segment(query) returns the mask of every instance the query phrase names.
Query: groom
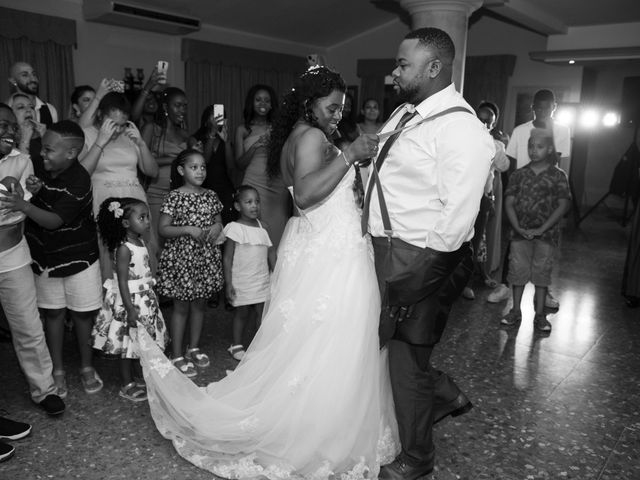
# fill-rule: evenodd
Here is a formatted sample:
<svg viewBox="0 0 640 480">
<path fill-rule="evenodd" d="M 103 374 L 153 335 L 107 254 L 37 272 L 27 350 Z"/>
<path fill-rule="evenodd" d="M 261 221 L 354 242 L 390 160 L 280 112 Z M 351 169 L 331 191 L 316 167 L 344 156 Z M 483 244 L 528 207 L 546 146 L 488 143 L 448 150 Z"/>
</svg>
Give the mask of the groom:
<svg viewBox="0 0 640 480">
<path fill-rule="evenodd" d="M 383 140 L 386 132 L 418 124 L 386 138 L 376 159 L 377 173 L 372 164 L 363 211 L 363 232 L 370 231 L 373 241 L 377 276 L 383 300 L 380 327 L 381 344 L 388 344 L 390 374 L 402 451 L 392 463 L 381 468 L 379 479 L 413 480 L 431 472 L 434 466 L 433 423 L 449 415 L 459 415 L 471 409 L 471 403 L 447 375 L 431 367 L 430 357 L 444 330 L 451 306 L 466 284 L 473 268 L 470 242 L 484 187 L 495 151 L 491 137 L 452 83 L 451 75 L 455 52 L 452 40 L 444 31 L 434 28 L 422 28 L 409 33 L 400 45 L 393 74 L 396 91 L 405 103 L 394 112 L 380 133 Z"/>
</svg>

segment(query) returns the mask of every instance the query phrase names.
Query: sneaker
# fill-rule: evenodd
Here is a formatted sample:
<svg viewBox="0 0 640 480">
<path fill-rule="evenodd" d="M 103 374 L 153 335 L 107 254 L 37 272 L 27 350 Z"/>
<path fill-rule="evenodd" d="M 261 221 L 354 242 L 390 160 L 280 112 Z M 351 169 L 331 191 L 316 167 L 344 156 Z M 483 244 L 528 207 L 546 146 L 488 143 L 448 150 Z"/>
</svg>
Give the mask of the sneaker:
<svg viewBox="0 0 640 480">
<path fill-rule="evenodd" d="M 520 323 L 522 319 L 522 315 L 520 310 L 511 309 L 501 320 L 500 324 L 507 326 L 512 326 Z"/>
<path fill-rule="evenodd" d="M 183 356 L 171 360 L 174 365 L 181 373 L 190 378 L 197 376 L 197 372 L 193 364 L 185 359 Z"/>
<path fill-rule="evenodd" d="M 31 431 L 31 425 L 25 423 L 19 422 L 14 421 L 4 417 L 0 417 L 0 439 L 17 440 L 25 437 L 29 435 Z"/>
<path fill-rule="evenodd" d="M 200 368 L 204 368 L 210 366 L 210 361 L 209 357 L 205 354 L 201 352 L 199 348 L 188 348 L 184 356 L 186 360 L 191 361 L 196 367 Z"/>
<path fill-rule="evenodd" d="M 465 287 L 462 293 L 462 297 L 469 300 L 474 300 L 475 298 L 475 294 L 473 290 L 469 287 Z"/>
<path fill-rule="evenodd" d="M 558 309 L 560 305 L 558 301 L 552 296 L 551 292 L 547 289 L 547 291 L 545 299 L 545 307 L 547 308 L 554 309 Z"/>
<path fill-rule="evenodd" d="M 499 303 L 503 301 L 508 300 L 511 296 L 511 290 L 508 286 L 504 284 L 499 284 L 495 289 L 495 290 L 488 295 L 487 300 L 490 303 Z"/>
<path fill-rule="evenodd" d="M 59 396 L 54 394 L 50 394 L 45 397 L 46 398 L 37 404 L 49 415 L 52 416 L 56 416 L 62 414 L 65 410 L 65 405 L 63 401 Z"/>
<path fill-rule="evenodd" d="M 15 448 L 12 446 L 2 441 L 0 441 L 0 462 L 2 462 L 9 459 L 15 452 Z"/>
<path fill-rule="evenodd" d="M 552 326 L 544 314 L 536 314 L 534 318 L 534 326 L 536 330 L 547 333 L 551 332 Z"/>
<path fill-rule="evenodd" d="M 245 353 L 245 351 L 243 345 L 239 344 L 237 345 L 232 345 L 226 350 L 230 353 L 233 358 L 239 361 L 244 357 Z"/>
</svg>

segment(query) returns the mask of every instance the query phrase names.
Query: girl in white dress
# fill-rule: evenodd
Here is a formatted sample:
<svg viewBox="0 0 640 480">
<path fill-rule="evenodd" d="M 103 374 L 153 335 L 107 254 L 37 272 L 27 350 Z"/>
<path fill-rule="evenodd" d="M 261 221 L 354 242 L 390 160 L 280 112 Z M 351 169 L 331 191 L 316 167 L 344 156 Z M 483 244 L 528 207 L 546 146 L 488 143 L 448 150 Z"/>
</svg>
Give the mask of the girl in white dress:
<svg viewBox="0 0 640 480">
<path fill-rule="evenodd" d="M 259 322 L 262 316 L 264 303 L 269 297 L 269 276 L 275 264 L 275 256 L 269 234 L 258 219 L 260 215 L 260 199 L 258 191 L 250 185 L 240 185 L 234 196 L 234 207 L 239 213 L 238 221 L 228 223 L 224 229 L 225 242 L 223 260 L 227 300 L 232 306 L 236 307 L 233 322 L 233 343 L 227 351 L 237 360 L 241 360 L 245 353 L 242 338 L 247 321 L 253 317 Z"/>
<path fill-rule="evenodd" d="M 179 454 L 198 466 L 226 478 L 266 477 L 270 479 L 375 479 L 381 463 L 389 463 L 398 452 L 397 434 L 387 368 L 386 350 L 379 350 L 378 329 L 380 301 L 370 240 L 362 235 L 352 187 L 354 176 L 353 162 L 371 157 L 377 143 L 373 137 L 361 136 L 341 153 L 326 139 L 333 133 L 341 117 L 345 87 L 340 75 L 318 66 L 303 74 L 285 100 L 272 132 L 270 162 L 276 160 L 300 213 L 288 221 L 278 252 L 278 258 L 272 278 L 271 295 L 259 329 L 238 367 L 224 378 L 201 389 L 177 371 L 142 329 L 139 333 L 151 412 L 159 432 L 172 442 Z"/>
</svg>

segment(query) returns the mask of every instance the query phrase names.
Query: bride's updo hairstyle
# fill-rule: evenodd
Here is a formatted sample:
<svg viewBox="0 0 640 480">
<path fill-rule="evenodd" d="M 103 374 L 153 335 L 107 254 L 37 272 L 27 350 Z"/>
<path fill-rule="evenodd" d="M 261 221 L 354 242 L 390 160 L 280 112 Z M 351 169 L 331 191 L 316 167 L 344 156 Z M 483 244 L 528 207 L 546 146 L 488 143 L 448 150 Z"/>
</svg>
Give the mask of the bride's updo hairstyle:
<svg viewBox="0 0 640 480">
<path fill-rule="evenodd" d="M 274 120 L 270 137 L 267 168 L 268 175 L 272 178 L 280 176 L 280 157 L 283 146 L 294 125 L 299 119 L 303 119 L 312 126 L 316 126 L 316 118 L 312 111 L 312 107 L 317 99 L 325 97 L 335 90 L 342 92 L 346 92 L 346 86 L 341 76 L 337 73 L 323 66 L 312 66 L 298 78 L 290 92 L 285 95 L 277 115 Z"/>
</svg>

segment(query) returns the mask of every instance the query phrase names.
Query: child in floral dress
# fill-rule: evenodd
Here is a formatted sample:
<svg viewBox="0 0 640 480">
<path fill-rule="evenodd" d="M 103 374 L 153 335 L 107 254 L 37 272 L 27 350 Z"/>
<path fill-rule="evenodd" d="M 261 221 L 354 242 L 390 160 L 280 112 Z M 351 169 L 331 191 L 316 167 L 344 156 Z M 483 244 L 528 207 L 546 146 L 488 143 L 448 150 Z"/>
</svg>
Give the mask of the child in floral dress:
<svg viewBox="0 0 640 480">
<path fill-rule="evenodd" d="M 222 232 L 221 214 L 223 206 L 215 192 L 202 186 L 206 176 L 206 163 L 201 153 L 193 149 L 187 149 L 179 154 L 172 164 L 171 177 L 172 189 L 162 205 L 158 231 L 160 235 L 167 239 L 160 260 L 158 270 L 158 294 L 174 299 L 170 326 L 172 341 L 173 364 L 186 376 L 193 377 L 197 375 L 195 367 L 204 368 L 210 364 L 208 356 L 200 351 L 199 344 L 203 326 L 206 301 L 223 288 L 223 273 L 220 248 L 218 239 Z M 183 340 L 187 322 L 189 321 L 189 337 L 186 351 L 183 350 Z"/>
<path fill-rule="evenodd" d="M 114 278 L 105 281 L 106 292 L 104 302 L 93 329 L 93 347 L 106 353 L 120 356 L 120 367 L 122 386 L 119 393 L 122 397 L 135 402 L 146 400 L 146 389 L 141 381 L 134 381 L 134 374 L 141 380 L 137 339 L 137 328 L 144 328 L 163 350 L 167 346 L 168 338 L 166 327 L 156 295 L 152 288 L 155 284 L 149 264 L 149 254 L 141 236 L 148 232 L 150 227 L 149 209 L 145 203 L 136 198 L 116 198 L 110 197 L 101 204 L 97 220 L 101 237 L 114 258 Z"/>
</svg>

